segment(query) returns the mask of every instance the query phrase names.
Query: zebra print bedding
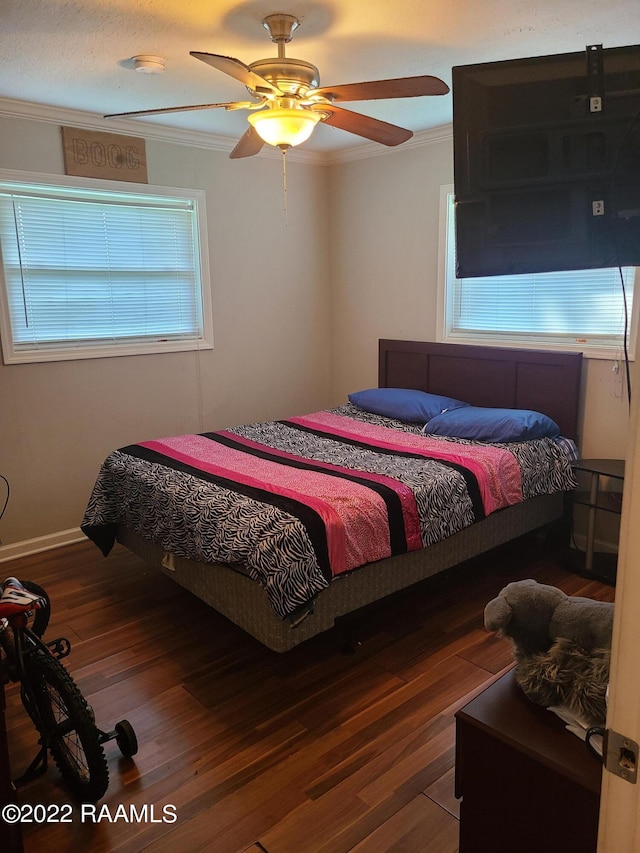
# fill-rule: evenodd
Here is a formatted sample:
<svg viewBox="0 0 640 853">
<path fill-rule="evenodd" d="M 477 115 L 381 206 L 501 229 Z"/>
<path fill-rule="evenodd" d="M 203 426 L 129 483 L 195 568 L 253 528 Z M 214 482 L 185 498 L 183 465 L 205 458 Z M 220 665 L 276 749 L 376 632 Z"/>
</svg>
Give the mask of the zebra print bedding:
<svg viewBox="0 0 640 853">
<path fill-rule="evenodd" d="M 280 421 L 245 425 L 229 430 L 148 441 L 111 452 L 101 468 L 81 525 L 83 532 L 107 555 L 114 544 L 116 525 L 123 524 L 172 554 L 200 561 L 239 565 L 264 588 L 275 613 L 282 618 L 293 616 L 338 575 L 396 554 L 425 547 L 450 536 L 499 509 L 538 495 L 570 490 L 576 486 L 570 461 L 559 443 L 549 439 L 497 445 L 421 435 L 420 427 L 371 414 L 349 404 L 336 409 Z"/>
</svg>

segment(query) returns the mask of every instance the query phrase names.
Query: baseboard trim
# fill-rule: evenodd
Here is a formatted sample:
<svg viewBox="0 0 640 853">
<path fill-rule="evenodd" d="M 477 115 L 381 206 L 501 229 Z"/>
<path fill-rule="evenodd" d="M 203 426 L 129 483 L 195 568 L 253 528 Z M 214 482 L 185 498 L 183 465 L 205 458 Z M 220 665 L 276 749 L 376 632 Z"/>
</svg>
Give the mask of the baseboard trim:
<svg viewBox="0 0 640 853">
<path fill-rule="evenodd" d="M 81 541 L 86 541 L 86 538 L 79 527 L 15 543 L 8 545 L 0 546 L 0 563 L 32 555 L 41 552 Z"/>
</svg>

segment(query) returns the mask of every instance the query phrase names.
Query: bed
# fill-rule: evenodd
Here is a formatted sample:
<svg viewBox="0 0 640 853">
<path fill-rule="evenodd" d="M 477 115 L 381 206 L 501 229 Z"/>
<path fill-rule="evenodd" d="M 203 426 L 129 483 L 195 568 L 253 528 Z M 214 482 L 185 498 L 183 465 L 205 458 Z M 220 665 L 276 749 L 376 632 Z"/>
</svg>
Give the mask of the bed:
<svg viewBox="0 0 640 853">
<path fill-rule="evenodd" d="M 563 438 L 544 438 L 505 444 L 435 434 L 439 420 L 492 409 L 532 410 L 549 416 L 565 439 L 577 440 L 582 354 L 494 348 L 380 339 L 378 389 L 407 389 L 453 400 L 427 424 L 382 415 L 350 402 L 337 408 L 265 424 L 249 424 L 229 430 L 144 442 L 114 451 L 102 466 L 81 526 L 106 556 L 116 540 L 205 601 L 273 651 L 284 652 L 334 626 L 337 619 L 517 537 L 563 519 L 566 492 L 575 485 Z M 418 477 L 426 470 L 449 491 L 434 501 Z M 379 517 L 387 520 L 384 535 L 373 523 Z M 444 505 L 455 508 L 451 520 L 444 518 Z M 540 473 L 549 469 L 551 482 L 543 482 Z M 215 542 L 210 542 L 210 528 L 216 527 Z"/>
</svg>

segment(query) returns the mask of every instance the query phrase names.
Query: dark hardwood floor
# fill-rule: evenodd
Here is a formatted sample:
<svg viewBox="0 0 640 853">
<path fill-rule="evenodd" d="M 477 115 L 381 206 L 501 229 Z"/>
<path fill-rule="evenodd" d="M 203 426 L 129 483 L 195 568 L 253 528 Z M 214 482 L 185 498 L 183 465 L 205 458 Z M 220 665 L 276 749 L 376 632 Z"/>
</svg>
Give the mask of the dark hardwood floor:
<svg viewBox="0 0 640 853">
<path fill-rule="evenodd" d="M 105 730 L 124 717 L 134 725 L 141 746 L 134 760 L 123 758 L 114 742 L 105 743 L 111 780 L 101 821 L 94 822 L 74 805 L 72 823 L 23 825 L 25 853 L 125 852 L 293 853 L 402 850 L 406 853 L 456 853 L 458 846 L 458 805 L 453 795 L 454 712 L 513 663 L 508 643 L 483 631 L 483 607 L 509 581 L 530 576 L 573 593 L 613 601 L 613 588 L 566 571 L 561 557 L 535 538 L 528 538 L 401 594 L 353 619 L 351 627 L 360 644 L 352 655 L 341 653 L 341 630 L 332 630 L 281 656 L 269 651 L 188 593 L 120 547 L 106 559 L 88 542 L 2 564 L 0 573 L 37 581 L 49 591 L 53 619 L 45 637 L 68 636 L 73 650 L 64 662 L 94 709 L 98 726 Z M 36 736 L 13 684 L 7 687 L 7 717 L 12 770 L 18 776 L 35 755 Z M 45 776 L 18 791 L 20 803 L 71 803 L 52 764 Z"/>
</svg>

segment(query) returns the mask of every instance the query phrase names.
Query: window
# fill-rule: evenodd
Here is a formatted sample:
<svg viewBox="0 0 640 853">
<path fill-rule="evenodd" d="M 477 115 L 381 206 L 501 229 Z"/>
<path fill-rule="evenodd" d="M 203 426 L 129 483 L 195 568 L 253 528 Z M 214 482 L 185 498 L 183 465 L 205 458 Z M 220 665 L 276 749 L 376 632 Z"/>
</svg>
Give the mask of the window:
<svg viewBox="0 0 640 853">
<path fill-rule="evenodd" d="M 636 267 L 623 268 L 625 299 L 618 269 L 595 269 L 480 278 L 455 279 L 454 187 L 441 188 L 440 262 L 438 288 L 438 340 L 551 349 L 574 349 L 592 357 L 613 358 L 620 357 L 624 348 L 626 327 L 629 356 L 633 357 L 636 322 L 631 322 Z"/>
<path fill-rule="evenodd" d="M 212 334 L 204 198 L 203 192 L 136 185 L 123 190 L 121 183 L 0 172 L 0 244 L 2 252 L 1 326 L 4 363 L 57 360 L 211 348 Z"/>
</svg>

